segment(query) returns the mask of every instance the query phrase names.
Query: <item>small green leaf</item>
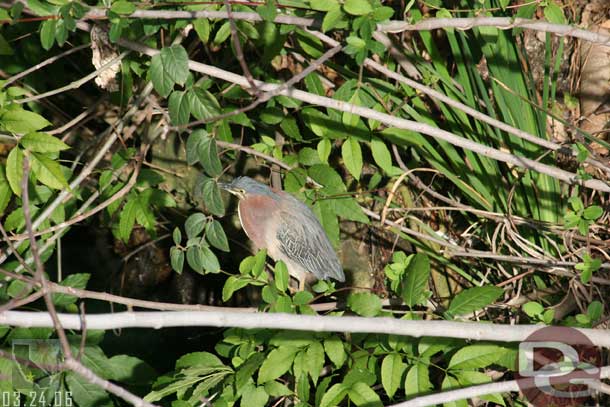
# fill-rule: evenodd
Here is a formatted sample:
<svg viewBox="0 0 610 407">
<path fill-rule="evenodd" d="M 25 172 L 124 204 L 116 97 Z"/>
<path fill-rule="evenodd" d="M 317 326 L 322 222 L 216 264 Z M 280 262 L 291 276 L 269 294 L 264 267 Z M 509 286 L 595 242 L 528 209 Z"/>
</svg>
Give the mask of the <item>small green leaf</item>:
<svg viewBox="0 0 610 407">
<path fill-rule="evenodd" d="M 210 120 L 221 114 L 221 108 L 215 96 L 208 91 L 199 87 L 196 87 L 187 93 L 190 103 L 190 111 L 195 118 L 199 120 Z"/>
<path fill-rule="evenodd" d="M 173 45 L 170 47 L 163 48 L 160 53 L 152 57 L 150 71 L 153 84 L 155 88 L 163 97 L 167 97 L 173 88 L 174 84 L 184 85 L 188 76 L 189 71 L 188 66 L 188 55 L 183 47 L 179 45 Z"/>
<path fill-rule="evenodd" d="M 289 370 L 299 348 L 291 347 L 280 347 L 270 352 L 260 368 L 258 375 L 258 384 L 262 384 L 276 379 L 281 376 Z"/>
<path fill-rule="evenodd" d="M 124 0 L 120 0 L 118 1 L 113 3 L 110 10 L 115 13 L 120 14 L 126 14 L 124 15 L 132 14 L 136 9 L 135 5 L 134 4 Z"/>
<path fill-rule="evenodd" d="M 208 273 L 218 273 L 220 270 L 220 266 L 217 258 L 215 254 L 211 251 L 209 247 L 203 245 L 198 248 L 201 253 L 201 258 L 203 269 Z"/>
<path fill-rule="evenodd" d="M 230 252 L 227 238 L 223 228 L 221 224 L 217 220 L 213 220 L 206 224 L 206 231 L 205 235 L 208 242 L 213 246 L 223 251 Z"/>
<path fill-rule="evenodd" d="M 9 154 L 7 158 L 6 171 L 6 177 L 10 186 L 13 191 L 17 196 L 21 196 L 21 185 L 23 178 L 23 153 L 20 148 L 14 147 Z"/>
<path fill-rule="evenodd" d="M 566 20 L 562 8 L 552 0 L 547 3 L 548 4 L 544 8 L 544 16 L 546 20 L 552 23 L 557 24 L 566 24 Z"/>
<path fill-rule="evenodd" d="M 176 247 L 171 247 L 170 250 L 170 262 L 173 270 L 180 274 L 181 274 L 183 269 L 185 256 L 184 255 L 184 251 Z"/>
<path fill-rule="evenodd" d="M 46 20 L 41 24 L 40 37 L 41 44 L 44 49 L 48 51 L 52 48 L 55 41 L 55 36 L 57 20 L 55 19 Z"/>
<path fill-rule="evenodd" d="M 274 272 L 275 280 L 275 285 L 277 289 L 281 292 L 285 292 L 287 290 L 289 281 L 289 275 L 287 267 L 283 261 L 278 261 L 275 266 Z"/>
<path fill-rule="evenodd" d="M 322 22 L 322 31 L 326 32 L 335 28 L 339 28 L 345 25 L 345 15 L 343 11 L 339 8 L 335 8 L 327 12 Z"/>
<path fill-rule="evenodd" d="M 181 243 L 182 239 L 182 234 L 179 228 L 177 227 L 175 227 L 172 234 L 172 238 L 175 245 L 179 245 Z"/>
<path fill-rule="evenodd" d="M 202 186 L 202 193 L 204 200 L 205 205 L 209 212 L 217 216 L 224 216 L 224 204 L 217 183 L 212 179 L 206 179 Z"/>
<path fill-rule="evenodd" d="M 170 117 L 172 124 L 178 126 L 183 125 L 188 123 L 191 112 L 191 106 L 190 101 L 186 92 L 182 91 L 173 91 L 169 97 L 168 106 Z"/>
<path fill-rule="evenodd" d="M 185 222 L 185 229 L 188 239 L 198 236 L 204 229 L 207 218 L 204 214 L 200 213 L 196 213 L 189 216 Z"/>
<path fill-rule="evenodd" d="M 31 151 L 43 153 L 59 152 L 71 148 L 69 146 L 59 139 L 48 134 L 39 132 L 33 132 L 27 134 L 20 139 L 20 144 L 25 148 Z"/>
<path fill-rule="evenodd" d="M 265 5 L 256 7 L 256 12 L 262 17 L 264 21 L 273 22 L 277 15 L 277 6 L 275 0 L 266 0 Z"/>
<path fill-rule="evenodd" d="M 373 8 L 369 1 L 365 0 L 346 0 L 343 6 L 344 10 L 349 14 L 358 16 L 368 14 L 373 12 Z"/>
<path fill-rule="evenodd" d="M 6 179 L 5 167 L 0 166 L 0 216 L 4 214 L 4 212 L 8 205 L 11 199 L 12 195 L 12 190 L 7 178 Z"/>
<path fill-rule="evenodd" d="M 326 353 L 329 358 L 333 363 L 338 370 L 341 366 L 345 363 L 347 357 L 343 343 L 337 336 L 334 335 L 329 337 L 324 340 L 324 348 Z"/>
<path fill-rule="evenodd" d="M 202 43 L 207 44 L 209 40 L 210 28 L 209 20 L 204 18 L 202 18 L 193 20 L 193 25 L 197 34 L 200 39 Z"/>
<path fill-rule="evenodd" d="M 351 294 L 348 298 L 347 304 L 350 309 L 358 314 L 362 316 L 368 317 L 372 317 L 378 315 L 382 308 L 382 304 L 380 298 L 374 294 L 367 292 L 357 293 Z"/>
<path fill-rule="evenodd" d="M 507 349 L 497 345 L 479 344 L 466 346 L 456 352 L 451 359 L 448 366 L 450 370 L 464 370 L 480 368 L 484 368 L 492 364 L 502 357 L 507 351 Z"/>
<path fill-rule="evenodd" d="M 599 206 L 595 205 L 586 208 L 583 212 L 583 216 L 585 219 L 594 221 L 601 217 L 604 211 L 602 210 L 604 209 Z"/>
<path fill-rule="evenodd" d="M 204 136 L 198 147 L 199 161 L 202 165 L 207 174 L 214 177 L 219 176 L 222 172 L 223 168 L 219 158 L 218 153 L 216 141 L 214 138 L 208 136 Z"/>
<path fill-rule="evenodd" d="M 324 138 L 319 141 L 317 148 L 318 155 L 320 159 L 323 163 L 328 163 L 328 157 L 330 156 L 332 145 L 331 147 L 331 143 L 329 139 Z"/>
<path fill-rule="evenodd" d="M 132 198 L 127 201 L 122 210 L 120 214 L 119 225 L 119 236 L 125 243 L 129 240 L 134 224 L 135 224 L 137 208 L 138 204 L 137 199 Z"/>
<path fill-rule="evenodd" d="M 345 165 L 350 173 L 353 175 L 356 180 L 359 180 L 363 164 L 361 148 L 359 143 L 356 139 L 352 137 L 348 137 L 344 142 L 342 146 L 342 155 Z"/>
<path fill-rule="evenodd" d="M 524 312 L 530 317 L 535 317 L 541 315 L 544 311 L 544 307 L 540 304 L 537 302 L 530 301 L 523 305 L 522 308 L 523 312 Z"/>
<path fill-rule="evenodd" d="M 392 160 L 390 152 L 384 141 L 377 137 L 373 137 L 371 141 L 371 151 L 376 164 L 384 171 L 388 174 L 392 175 L 396 172 L 392 164 Z"/>
<path fill-rule="evenodd" d="M 59 163 L 48 157 L 40 153 L 32 153 L 30 154 L 32 166 L 32 170 L 38 180 L 49 187 L 60 190 L 63 189 L 69 189 L 69 186 Z"/>
<path fill-rule="evenodd" d="M 348 395 L 350 399 L 356 406 L 373 407 L 384 407 L 379 396 L 370 386 L 361 382 L 357 382 L 351 386 L 348 391 Z"/>
<path fill-rule="evenodd" d="M 243 278 L 239 276 L 230 276 L 225 282 L 222 292 L 222 298 L 223 302 L 227 302 L 232 296 L 234 292 L 248 285 L 249 283 L 249 279 Z"/>
<path fill-rule="evenodd" d="M 305 359 L 305 364 L 308 372 L 314 384 L 316 384 L 320 374 L 324 367 L 324 349 L 321 343 L 317 341 L 313 341 L 309 346 L 306 352 Z"/>
<path fill-rule="evenodd" d="M 39 114 L 29 111 L 21 109 L 16 109 L 14 110 L 6 110 L 0 117 L 0 125 L 9 132 L 18 133 L 27 133 L 34 132 L 52 124 Z"/>
<path fill-rule="evenodd" d="M 400 387 L 402 383 L 402 376 L 407 366 L 403 361 L 401 356 L 397 353 L 390 353 L 383 359 L 381 367 L 381 381 L 384 389 L 389 398 L 392 398 L 396 392 Z"/>
<path fill-rule="evenodd" d="M 469 288 L 457 294 L 451 302 L 447 312 L 451 316 L 466 315 L 483 308 L 497 300 L 503 293 L 503 289 L 489 285 L 487 286 Z"/>
<path fill-rule="evenodd" d="M 402 294 L 403 299 L 408 306 L 412 307 L 418 304 L 424 293 L 430 273 L 430 266 L 428 256 L 422 253 L 416 253 L 411 259 L 404 275 Z"/>
</svg>

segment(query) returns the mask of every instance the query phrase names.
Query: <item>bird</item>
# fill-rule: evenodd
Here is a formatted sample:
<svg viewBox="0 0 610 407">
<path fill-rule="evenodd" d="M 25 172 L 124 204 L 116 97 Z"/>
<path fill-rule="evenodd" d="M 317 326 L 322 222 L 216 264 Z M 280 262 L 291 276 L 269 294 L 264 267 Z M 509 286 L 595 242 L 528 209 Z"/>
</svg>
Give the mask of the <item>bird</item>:
<svg viewBox="0 0 610 407">
<path fill-rule="evenodd" d="M 299 283 L 299 291 L 304 291 L 306 283 L 316 280 L 324 280 L 333 279 L 339 282 L 345 282 L 345 276 L 340 262 L 322 225 L 309 207 L 292 195 L 282 190 L 276 190 L 247 176 L 242 176 L 233 179 L 230 183 L 218 183 L 219 187 L 238 197 L 238 212 L 241 225 L 246 234 L 258 249 L 266 249 L 269 256 L 276 262 L 280 260 L 285 263 L 289 272 Z"/>
</svg>

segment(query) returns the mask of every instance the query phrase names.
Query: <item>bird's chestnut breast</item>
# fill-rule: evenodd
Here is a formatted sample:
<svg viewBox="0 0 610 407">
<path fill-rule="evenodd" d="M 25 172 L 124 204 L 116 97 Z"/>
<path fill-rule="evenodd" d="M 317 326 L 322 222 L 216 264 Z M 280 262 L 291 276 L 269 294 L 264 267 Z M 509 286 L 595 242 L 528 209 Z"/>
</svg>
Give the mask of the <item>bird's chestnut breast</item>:
<svg viewBox="0 0 610 407">
<path fill-rule="evenodd" d="M 258 248 L 267 248 L 268 243 L 266 237 L 269 231 L 268 228 L 273 224 L 272 220 L 279 214 L 279 208 L 277 203 L 272 197 L 256 195 L 258 196 L 249 196 L 239 201 L 238 210 L 241 224 L 245 232 Z"/>
</svg>

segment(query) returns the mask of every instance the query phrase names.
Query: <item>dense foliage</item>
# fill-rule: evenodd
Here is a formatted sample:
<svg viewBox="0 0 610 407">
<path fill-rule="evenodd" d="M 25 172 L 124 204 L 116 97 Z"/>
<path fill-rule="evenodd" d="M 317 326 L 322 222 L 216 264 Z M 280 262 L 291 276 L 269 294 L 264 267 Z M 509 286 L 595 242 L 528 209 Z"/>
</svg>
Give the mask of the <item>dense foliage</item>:
<svg viewBox="0 0 610 407">
<path fill-rule="evenodd" d="M 608 176 L 594 166 L 607 143 L 580 129 L 569 110 L 575 99 L 570 90 L 559 85 L 566 45 L 548 33 L 538 60 L 526 48 L 526 31 L 474 25 L 471 29 L 383 33 L 388 21 L 480 16 L 539 17 L 561 25 L 579 17 L 552 0 L 521 4 L 507 0 L 468 1 L 290 0 L 195 2 L 13 0 L 0 5 L 0 220 L 6 234 L 0 255 L 2 309 L 45 310 L 39 285 L 34 283 L 36 264 L 28 232 L 37 231 L 37 246 L 48 280 L 81 292 L 52 294 L 58 312 L 77 313 L 83 303 L 88 313 L 124 310 L 125 306 L 91 299 L 86 289 L 156 301 L 250 306 L 269 313 L 381 316 L 411 320 L 478 320 L 592 327 L 606 315 L 600 274 L 607 230 L 606 196 L 583 186 L 583 182 Z M 475 342 L 439 337 L 410 338 L 389 335 L 313 332 L 229 328 L 223 331 L 192 329 L 167 333 L 144 330 L 67 332 L 73 351 L 96 374 L 158 405 L 191 406 L 339 405 L 378 406 L 514 375 L 516 344 Z M 243 173 L 267 181 L 279 174 L 283 188 L 311 206 L 341 256 L 349 281 L 343 286 L 326 280 L 315 283 L 309 291 L 294 292 L 286 265 L 268 261 L 265 250 L 251 253 L 236 222 L 235 203 L 219 189 L 218 182 Z M 28 366 L 0 357 L 0 389 L 11 405 L 106 406 L 125 403 L 74 372 L 45 369 L 60 359 L 53 329 L 0 327 L 3 353 L 34 362 Z M 480 397 L 493 405 L 525 405 L 512 394 L 493 394 Z M 488 117 L 477 117 L 433 94 L 433 90 Z M 574 175 L 570 185 L 553 170 Z M 287 82 L 301 92 L 272 87 Z M 534 170 L 524 158 L 546 165 Z M 570 136 L 557 141 L 558 126 Z M 459 138 L 461 145 L 443 136 L 448 132 Z M 444 406 L 467 406 L 465 399 Z M 509 125 L 500 129 L 489 117 Z M 342 52 L 326 54 L 339 43 Z M 330 312 L 318 307 L 333 302 Z M 501 155 L 482 154 L 478 147 Z M 300 75 L 311 64 L 314 72 Z M 412 79 L 425 88 L 415 90 Z"/>
</svg>

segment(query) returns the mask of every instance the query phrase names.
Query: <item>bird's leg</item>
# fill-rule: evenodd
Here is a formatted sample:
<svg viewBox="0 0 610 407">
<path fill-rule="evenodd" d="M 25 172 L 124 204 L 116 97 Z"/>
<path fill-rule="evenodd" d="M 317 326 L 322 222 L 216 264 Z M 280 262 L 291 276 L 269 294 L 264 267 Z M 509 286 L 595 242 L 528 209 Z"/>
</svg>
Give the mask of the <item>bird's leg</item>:
<svg viewBox="0 0 610 407">
<path fill-rule="evenodd" d="M 306 278 L 303 278 L 298 280 L 299 283 L 298 290 L 299 291 L 303 291 L 305 290 Z"/>
</svg>

